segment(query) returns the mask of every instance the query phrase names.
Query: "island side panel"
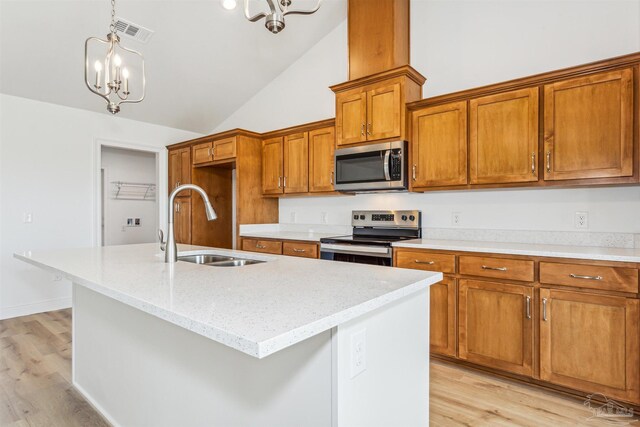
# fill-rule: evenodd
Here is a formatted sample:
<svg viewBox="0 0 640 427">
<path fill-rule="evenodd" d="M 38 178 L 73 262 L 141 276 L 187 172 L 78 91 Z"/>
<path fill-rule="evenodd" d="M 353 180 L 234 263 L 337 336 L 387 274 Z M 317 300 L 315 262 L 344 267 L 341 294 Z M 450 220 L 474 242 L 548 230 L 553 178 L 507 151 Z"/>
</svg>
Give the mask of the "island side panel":
<svg viewBox="0 0 640 427">
<path fill-rule="evenodd" d="M 391 426 L 416 427 L 429 425 L 429 288 L 337 327 L 333 335 L 334 349 L 334 415 L 333 427 L 386 427 Z M 365 332 L 365 357 L 366 369 L 352 378 L 352 361 L 359 334 Z"/>
<path fill-rule="evenodd" d="M 74 385 L 115 426 L 214 426 L 331 426 L 332 359 L 330 330 L 262 359 L 257 359 L 87 289 L 74 283 L 73 338 Z"/>
</svg>

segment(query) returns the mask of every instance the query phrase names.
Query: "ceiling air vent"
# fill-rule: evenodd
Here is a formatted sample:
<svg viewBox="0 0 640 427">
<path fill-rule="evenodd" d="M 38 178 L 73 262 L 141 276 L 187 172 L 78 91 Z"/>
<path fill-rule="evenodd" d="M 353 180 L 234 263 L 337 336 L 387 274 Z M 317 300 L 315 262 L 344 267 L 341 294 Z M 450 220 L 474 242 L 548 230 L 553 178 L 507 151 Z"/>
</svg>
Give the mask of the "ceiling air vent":
<svg viewBox="0 0 640 427">
<path fill-rule="evenodd" d="M 154 33 L 154 31 L 134 23 L 130 22 L 118 17 L 115 24 L 117 31 L 118 35 L 135 40 L 142 43 L 146 44 Z"/>
</svg>

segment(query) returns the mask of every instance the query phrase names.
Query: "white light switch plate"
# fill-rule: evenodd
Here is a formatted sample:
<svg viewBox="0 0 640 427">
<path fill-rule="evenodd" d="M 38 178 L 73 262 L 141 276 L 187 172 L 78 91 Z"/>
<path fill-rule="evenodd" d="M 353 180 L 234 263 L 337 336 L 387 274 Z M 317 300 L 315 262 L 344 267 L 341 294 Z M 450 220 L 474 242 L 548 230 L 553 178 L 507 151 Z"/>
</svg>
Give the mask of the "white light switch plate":
<svg viewBox="0 0 640 427">
<path fill-rule="evenodd" d="M 354 378 L 366 370 L 366 329 L 351 334 L 351 378 Z"/>
</svg>

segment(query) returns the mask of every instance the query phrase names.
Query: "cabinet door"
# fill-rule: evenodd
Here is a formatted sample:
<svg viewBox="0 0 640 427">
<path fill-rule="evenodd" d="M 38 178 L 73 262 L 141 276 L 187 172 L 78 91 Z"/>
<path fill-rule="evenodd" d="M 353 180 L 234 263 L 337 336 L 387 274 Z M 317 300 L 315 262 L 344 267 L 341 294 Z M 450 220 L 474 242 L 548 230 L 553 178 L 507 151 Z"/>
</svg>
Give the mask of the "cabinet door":
<svg viewBox="0 0 640 427">
<path fill-rule="evenodd" d="M 343 92 L 336 95 L 336 130 L 337 146 L 367 141 L 366 131 L 367 111 L 367 96 L 366 92 L 356 91 Z"/>
<path fill-rule="evenodd" d="M 178 183 L 181 178 L 181 150 L 171 150 L 168 154 L 169 158 L 168 161 L 169 165 L 168 169 L 168 190 L 170 194 L 178 185 Z"/>
<path fill-rule="evenodd" d="M 413 112 L 412 119 L 413 130 L 412 134 L 413 164 L 413 187 L 462 185 L 467 183 L 467 102 L 463 101 L 444 105 L 431 107 Z"/>
<path fill-rule="evenodd" d="M 285 136 L 284 141 L 284 174 L 283 185 L 285 193 L 305 193 L 309 191 L 309 155 L 308 132 Z"/>
<path fill-rule="evenodd" d="M 540 375 L 543 380 L 591 393 L 601 393 L 610 398 L 615 398 L 638 402 L 640 395 L 639 349 L 638 342 L 639 329 L 638 324 L 639 319 L 638 300 L 621 297 L 597 295 L 541 288 L 540 294 Z"/>
<path fill-rule="evenodd" d="M 459 357 L 464 360 L 502 370 L 528 376 L 532 376 L 532 347 L 533 341 L 532 312 L 533 287 L 501 283 L 467 280 L 459 280 L 458 316 L 459 322 Z"/>
<path fill-rule="evenodd" d="M 334 175 L 335 162 L 334 158 L 335 146 L 335 130 L 332 126 L 328 128 L 314 130 L 309 132 L 309 192 L 327 192 L 334 191 Z"/>
<path fill-rule="evenodd" d="M 234 159 L 236 156 L 236 137 L 226 138 L 227 139 L 218 140 L 213 143 L 213 160 L 218 161 L 223 160 Z"/>
<path fill-rule="evenodd" d="M 174 226 L 176 243 L 191 244 L 191 198 L 176 198 L 174 202 Z"/>
<path fill-rule="evenodd" d="M 267 139 L 263 141 L 262 152 L 262 178 L 263 194 L 281 194 L 283 191 L 282 183 L 283 173 L 283 137 Z"/>
<path fill-rule="evenodd" d="M 213 160 L 213 154 L 212 152 L 213 144 L 210 142 L 207 143 L 199 144 L 192 146 L 192 157 L 193 165 L 195 165 L 212 162 Z"/>
<path fill-rule="evenodd" d="M 430 352 L 455 357 L 456 353 L 456 280 L 452 278 L 445 277 L 441 282 L 435 284 L 430 287 Z"/>
<path fill-rule="evenodd" d="M 470 180 L 471 184 L 526 182 L 538 180 L 537 160 L 538 146 L 538 88 L 530 88 L 470 100 Z"/>
<path fill-rule="evenodd" d="M 400 137 L 401 131 L 401 108 L 403 108 L 400 101 L 400 83 L 390 85 L 367 91 L 367 119 L 368 119 L 366 131 L 367 135 L 367 140 L 375 140 Z"/>
<path fill-rule="evenodd" d="M 544 120 L 545 180 L 558 180 L 592 178 L 623 177 L 633 175 L 633 74 L 631 69 L 624 69 L 560 82 L 544 86 Z"/>
</svg>

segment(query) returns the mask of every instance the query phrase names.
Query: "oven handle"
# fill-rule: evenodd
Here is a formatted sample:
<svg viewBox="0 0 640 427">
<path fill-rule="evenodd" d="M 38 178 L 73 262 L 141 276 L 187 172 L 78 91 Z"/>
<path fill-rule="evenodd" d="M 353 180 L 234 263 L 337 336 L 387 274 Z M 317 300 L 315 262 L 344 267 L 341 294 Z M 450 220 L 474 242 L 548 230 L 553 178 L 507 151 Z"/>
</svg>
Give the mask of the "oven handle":
<svg viewBox="0 0 640 427">
<path fill-rule="evenodd" d="M 384 158 L 384 167 L 383 165 L 384 170 L 385 180 L 387 181 L 391 181 L 390 172 L 390 168 L 389 163 L 390 165 L 391 150 L 386 150 Z"/>
<path fill-rule="evenodd" d="M 355 245 L 324 244 L 324 243 L 320 246 L 321 252 L 333 252 L 347 254 L 360 255 L 379 256 L 391 258 L 391 248 L 386 247 L 382 247 Z"/>
</svg>

